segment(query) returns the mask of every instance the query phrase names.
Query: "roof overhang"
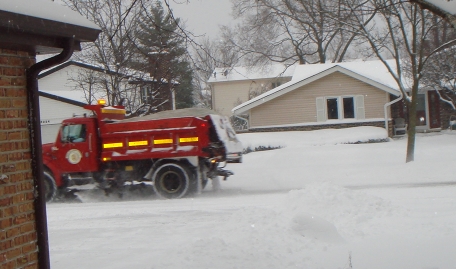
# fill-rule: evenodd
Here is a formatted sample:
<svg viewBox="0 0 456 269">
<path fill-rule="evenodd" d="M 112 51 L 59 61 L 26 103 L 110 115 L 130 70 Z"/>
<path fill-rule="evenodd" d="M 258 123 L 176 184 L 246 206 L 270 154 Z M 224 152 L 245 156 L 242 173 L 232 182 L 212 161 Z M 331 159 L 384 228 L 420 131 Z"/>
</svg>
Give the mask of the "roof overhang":
<svg viewBox="0 0 456 269">
<path fill-rule="evenodd" d="M 111 75 L 128 78 L 128 83 L 131 84 L 170 84 L 165 81 L 159 82 L 151 77 L 146 75 L 142 76 L 136 75 L 128 75 L 106 69 L 92 65 L 81 62 L 73 61 L 71 60 L 64 63 L 42 72 L 38 75 L 38 79 L 41 79 L 52 74 L 64 69 L 70 66 L 76 66 L 85 69 L 106 74 Z M 173 85 L 178 85 L 180 84 L 174 81 Z"/>
<path fill-rule="evenodd" d="M 299 81 L 291 81 L 254 98 L 232 109 L 233 114 L 238 115 L 244 114 L 253 108 L 278 97 L 311 83 L 331 74 L 336 72 L 340 72 L 346 75 L 354 78 L 364 82 L 370 85 L 393 95 L 398 96 L 400 95 L 399 91 L 383 84 L 340 66 L 336 65 L 312 76 Z"/>
<path fill-rule="evenodd" d="M 410 1 L 418 4 L 422 7 L 421 8 L 429 10 L 435 14 L 443 18 L 449 22 L 453 27 L 454 28 L 456 28 L 456 1 L 452 0 L 410 0 Z"/>
<path fill-rule="evenodd" d="M 39 92 L 39 96 L 45 97 L 56 101 L 62 102 L 73 105 L 81 107 L 82 107 L 88 104 L 85 103 L 70 99 L 60 96 L 44 92 L 40 91 Z"/>
<path fill-rule="evenodd" d="M 39 54 L 59 53 L 64 46 L 65 42 L 68 38 L 73 38 L 76 51 L 80 49 L 80 42 L 92 42 L 96 40 L 101 30 L 85 18 L 66 7 L 60 5 L 49 1 L 10 1 L 0 0 L 0 47 L 8 49 L 26 51 Z M 39 4 L 40 11 L 31 11 L 27 5 L 35 5 Z M 66 13 L 59 15 L 64 19 L 57 19 L 55 12 Z M 14 2 L 14 5 L 10 4 Z"/>
</svg>

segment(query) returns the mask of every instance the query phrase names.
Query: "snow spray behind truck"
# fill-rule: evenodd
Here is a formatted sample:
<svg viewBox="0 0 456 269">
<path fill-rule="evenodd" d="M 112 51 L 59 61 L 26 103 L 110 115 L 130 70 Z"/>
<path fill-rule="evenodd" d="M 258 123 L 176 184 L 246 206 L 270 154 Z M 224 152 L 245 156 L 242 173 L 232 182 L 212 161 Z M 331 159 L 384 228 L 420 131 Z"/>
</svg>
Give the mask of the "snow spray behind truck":
<svg viewBox="0 0 456 269">
<path fill-rule="evenodd" d="M 55 142 L 43 145 L 44 178 L 46 189 L 46 201 L 52 200 L 57 192 L 64 192 L 70 187 L 96 183 L 97 187 L 105 190 L 106 194 L 115 193 L 121 196 L 126 186 L 138 183 L 150 182 L 156 194 L 163 198 L 180 198 L 190 194 L 200 193 L 210 179 L 215 181 L 220 176 L 225 179 L 234 173 L 223 168 L 227 162 L 242 162 L 242 146 L 227 118 L 207 109 L 195 108 L 166 111 L 141 117 L 125 119 L 126 112 L 123 106 L 105 106 L 102 101 L 95 105 L 87 105 L 83 108 L 93 111 L 93 115 L 69 118 L 63 121 Z"/>
</svg>

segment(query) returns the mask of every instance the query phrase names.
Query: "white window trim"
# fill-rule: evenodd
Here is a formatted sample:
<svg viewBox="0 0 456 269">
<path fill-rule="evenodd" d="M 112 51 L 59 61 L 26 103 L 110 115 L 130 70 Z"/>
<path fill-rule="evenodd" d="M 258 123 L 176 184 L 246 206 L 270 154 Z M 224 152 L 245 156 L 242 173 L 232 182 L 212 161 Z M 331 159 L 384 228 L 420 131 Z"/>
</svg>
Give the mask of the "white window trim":
<svg viewBox="0 0 456 269">
<path fill-rule="evenodd" d="M 317 97 L 316 99 L 317 121 L 318 122 L 335 121 L 333 122 L 344 120 L 365 120 L 365 116 L 364 95 L 344 95 L 342 96 L 331 96 Z M 353 98 L 354 104 L 354 118 L 345 119 L 343 109 L 343 99 L 348 97 Z M 338 115 L 338 119 L 328 119 L 327 106 L 327 99 L 336 99 L 337 101 Z"/>
</svg>

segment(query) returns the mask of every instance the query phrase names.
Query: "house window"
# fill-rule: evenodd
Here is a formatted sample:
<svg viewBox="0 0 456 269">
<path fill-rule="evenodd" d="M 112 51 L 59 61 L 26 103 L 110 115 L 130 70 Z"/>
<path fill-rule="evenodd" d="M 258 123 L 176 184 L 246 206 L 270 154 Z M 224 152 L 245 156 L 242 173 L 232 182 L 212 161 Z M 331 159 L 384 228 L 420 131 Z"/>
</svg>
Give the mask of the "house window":
<svg viewBox="0 0 456 269">
<path fill-rule="evenodd" d="M 337 119 L 339 118 L 338 99 L 336 98 L 328 98 L 326 99 L 327 103 L 327 119 Z"/>
<path fill-rule="evenodd" d="M 319 97 L 316 99 L 317 111 L 317 121 L 321 121 L 343 119 L 364 119 L 365 115 L 364 108 L 364 96 L 360 95 L 358 96 L 350 97 Z"/>
<path fill-rule="evenodd" d="M 426 99 L 424 94 L 418 94 L 417 98 L 416 107 L 417 120 L 416 123 L 417 126 L 425 126 L 427 125 L 426 106 Z"/>
<path fill-rule="evenodd" d="M 344 97 L 343 100 L 343 112 L 344 118 L 354 118 L 355 114 L 354 109 L 354 98 L 352 97 Z"/>
<path fill-rule="evenodd" d="M 151 104 L 153 99 L 152 90 L 150 86 L 145 86 L 141 87 L 141 100 L 143 104 Z"/>
</svg>

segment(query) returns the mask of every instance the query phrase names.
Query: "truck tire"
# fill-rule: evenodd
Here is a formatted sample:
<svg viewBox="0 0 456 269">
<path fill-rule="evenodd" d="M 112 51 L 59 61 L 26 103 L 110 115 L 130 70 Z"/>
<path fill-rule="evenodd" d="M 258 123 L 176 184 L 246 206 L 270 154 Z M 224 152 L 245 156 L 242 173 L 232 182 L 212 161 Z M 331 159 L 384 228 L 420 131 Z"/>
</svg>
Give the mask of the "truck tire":
<svg viewBox="0 0 456 269">
<path fill-rule="evenodd" d="M 43 178 L 45 193 L 45 198 L 46 202 L 51 202 L 54 198 L 56 194 L 57 190 L 57 188 L 54 177 L 50 171 L 45 170 L 43 173 Z"/>
<path fill-rule="evenodd" d="M 171 199 L 182 198 L 188 193 L 191 179 L 191 174 L 188 169 L 184 165 L 177 163 L 164 163 L 157 168 L 154 172 L 152 177 L 153 183 L 153 187 L 155 192 L 159 197 L 167 199 Z"/>
</svg>

